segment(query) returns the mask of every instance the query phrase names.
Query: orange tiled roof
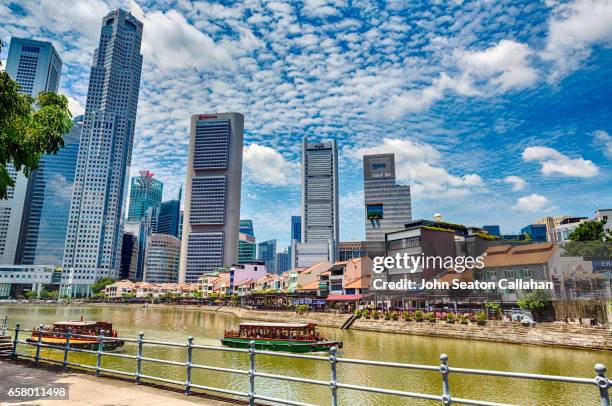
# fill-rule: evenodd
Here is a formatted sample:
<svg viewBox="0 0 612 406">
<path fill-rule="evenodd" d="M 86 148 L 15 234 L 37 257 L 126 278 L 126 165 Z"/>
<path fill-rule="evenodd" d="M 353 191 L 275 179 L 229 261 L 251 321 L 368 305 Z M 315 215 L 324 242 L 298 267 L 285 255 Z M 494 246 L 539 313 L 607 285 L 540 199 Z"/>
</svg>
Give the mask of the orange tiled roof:
<svg viewBox="0 0 612 406">
<path fill-rule="evenodd" d="M 371 279 L 371 275 L 366 275 L 362 277 L 354 280 L 350 282 L 343 287 L 346 289 L 362 289 L 369 288 Z"/>
<path fill-rule="evenodd" d="M 302 291 L 309 290 L 315 290 L 319 288 L 319 283 L 318 279 L 307 284 L 302 287 L 297 289 L 298 290 Z"/>
<path fill-rule="evenodd" d="M 507 245 L 488 248 L 485 252 L 484 260 L 485 268 L 508 266 L 536 264 L 542 264 L 547 263 L 550 258 L 554 255 L 557 250 L 552 243 L 541 243 L 539 244 L 531 244 L 519 246 L 511 246 Z"/>
</svg>

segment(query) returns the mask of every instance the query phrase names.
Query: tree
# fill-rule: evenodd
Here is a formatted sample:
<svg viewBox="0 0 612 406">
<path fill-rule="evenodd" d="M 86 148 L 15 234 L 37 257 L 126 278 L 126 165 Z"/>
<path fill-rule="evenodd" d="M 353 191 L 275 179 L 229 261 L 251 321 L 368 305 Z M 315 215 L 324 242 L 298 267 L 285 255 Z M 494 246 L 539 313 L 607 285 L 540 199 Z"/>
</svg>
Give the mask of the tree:
<svg viewBox="0 0 612 406">
<path fill-rule="evenodd" d="M 526 310 L 531 311 L 534 317 L 539 320 L 541 311 L 545 308 L 547 303 L 550 299 L 550 296 L 548 292 L 543 290 L 536 290 L 531 293 L 529 293 L 523 298 L 518 300 L 517 304 L 522 310 Z"/>
<path fill-rule="evenodd" d="M 600 241 L 604 240 L 606 236 L 604 227 L 605 221 L 600 221 L 594 220 L 592 221 L 585 221 L 579 224 L 577 228 L 570 234 L 569 239 L 572 241 Z"/>
<path fill-rule="evenodd" d="M 39 161 L 43 154 L 57 153 L 63 145 L 63 135 L 69 131 L 72 125 L 70 112 L 68 108 L 68 101 L 66 97 L 52 92 L 43 92 L 35 97 L 19 93 L 19 85 L 10 77 L 6 71 L 0 71 L 0 199 L 6 199 L 8 188 L 15 186 L 15 182 L 10 176 L 7 169 L 7 165 L 12 165 L 16 171 L 22 171 L 26 177 L 38 167 Z M 3 45 L 0 40 L 0 53 Z"/>
<path fill-rule="evenodd" d="M 96 294 L 100 292 L 108 285 L 112 284 L 115 281 L 111 278 L 109 277 L 104 277 L 99 279 L 93 284 L 92 284 L 90 288 L 93 293 Z"/>
</svg>

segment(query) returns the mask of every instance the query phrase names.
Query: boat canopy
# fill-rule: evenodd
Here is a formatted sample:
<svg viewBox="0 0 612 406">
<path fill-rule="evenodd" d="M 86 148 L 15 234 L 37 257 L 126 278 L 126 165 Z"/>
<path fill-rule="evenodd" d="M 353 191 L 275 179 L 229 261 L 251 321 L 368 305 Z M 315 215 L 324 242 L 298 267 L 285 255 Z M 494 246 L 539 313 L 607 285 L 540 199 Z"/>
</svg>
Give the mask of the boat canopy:
<svg viewBox="0 0 612 406">
<path fill-rule="evenodd" d="M 240 323 L 239 327 L 258 327 L 281 328 L 292 328 L 301 329 L 314 326 L 314 324 L 304 323 L 277 323 L 255 322 L 247 322 L 243 323 Z"/>
<path fill-rule="evenodd" d="M 61 325 L 72 326 L 93 326 L 99 323 L 100 322 L 92 321 L 59 321 L 61 322 L 56 322 L 52 324 L 57 326 Z"/>
</svg>

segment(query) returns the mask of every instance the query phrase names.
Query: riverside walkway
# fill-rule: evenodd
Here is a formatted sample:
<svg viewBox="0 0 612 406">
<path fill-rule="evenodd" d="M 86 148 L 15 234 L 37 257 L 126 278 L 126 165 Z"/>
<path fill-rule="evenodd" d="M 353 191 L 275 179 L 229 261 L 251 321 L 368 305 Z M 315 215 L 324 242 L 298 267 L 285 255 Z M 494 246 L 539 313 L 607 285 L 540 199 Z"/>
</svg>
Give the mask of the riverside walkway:
<svg viewBox="0 0 612 406">
<path fill-rule="evenodd" d="M 201 394 L 194 394 L 188 397 L 184 396 L 182 390 L 172 391 L 167 386 L 163 389 L 150 385 L 145 384 L 137 386 L 130 382 L 120 379 L 102 378 L 80 372 L 64 372 L 61 367 L 49 366 L 33 368 L 31 363 L 19 363 L 0 361 L 0 405 L 46 405 L 55 406 L 59 404 L 64 405 L 101 406 L 115 405 L 117 406 L 143 404 L 144 399 L 147 406 L 163 406 L 172 405 L 182 406 L 205 405 L 216 406 L 236 404 L 247 404 L 247 402 L 206 396 Z M 69 398 L 65 400 L 40 400 L 24 398 L 12 398 L 7 395 L 10 388 L 17 388 L 37 386 L 50 388 L 59 384 L 69 384 Z"/>
</svg>

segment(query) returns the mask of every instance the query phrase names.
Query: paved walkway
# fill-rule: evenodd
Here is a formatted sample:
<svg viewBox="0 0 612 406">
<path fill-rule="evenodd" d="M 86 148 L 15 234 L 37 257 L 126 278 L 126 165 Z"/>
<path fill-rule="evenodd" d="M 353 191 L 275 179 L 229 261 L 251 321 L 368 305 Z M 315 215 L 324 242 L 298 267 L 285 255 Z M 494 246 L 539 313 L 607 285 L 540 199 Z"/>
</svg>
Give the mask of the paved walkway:
<svg viewBox="0 0 612 406">
<path fill-rule="evenodd" d="M 16 363 L 0 361 L 0 405 L 47 405 L 51 406 L 70 405 L 99 406 L 126 406 L 137 405 L 158 406 L 182 406 L 205 405 L 217 406 L 235 404 L 245 404 L 245 402 L 233 402 L 229 400 L 225 401 L 220 398 L 207 398 L 202 395 L 185 396 L 179 391 L 163 389 L 144 384 L 140 385 L 118 379 L 106 378 L 99 378 L 92 375 L 75 372 L 64 372 L 60 369 L 53 366 L 37 367 L 32 367 L 25 363 Z M 27 386 L 31 387 L 38 386 L 53 387 L 54 384 L 69 384 L 69 400 L 24 400 L 12 399 L 7 395 L 10 388 Z"/>
</svg>

